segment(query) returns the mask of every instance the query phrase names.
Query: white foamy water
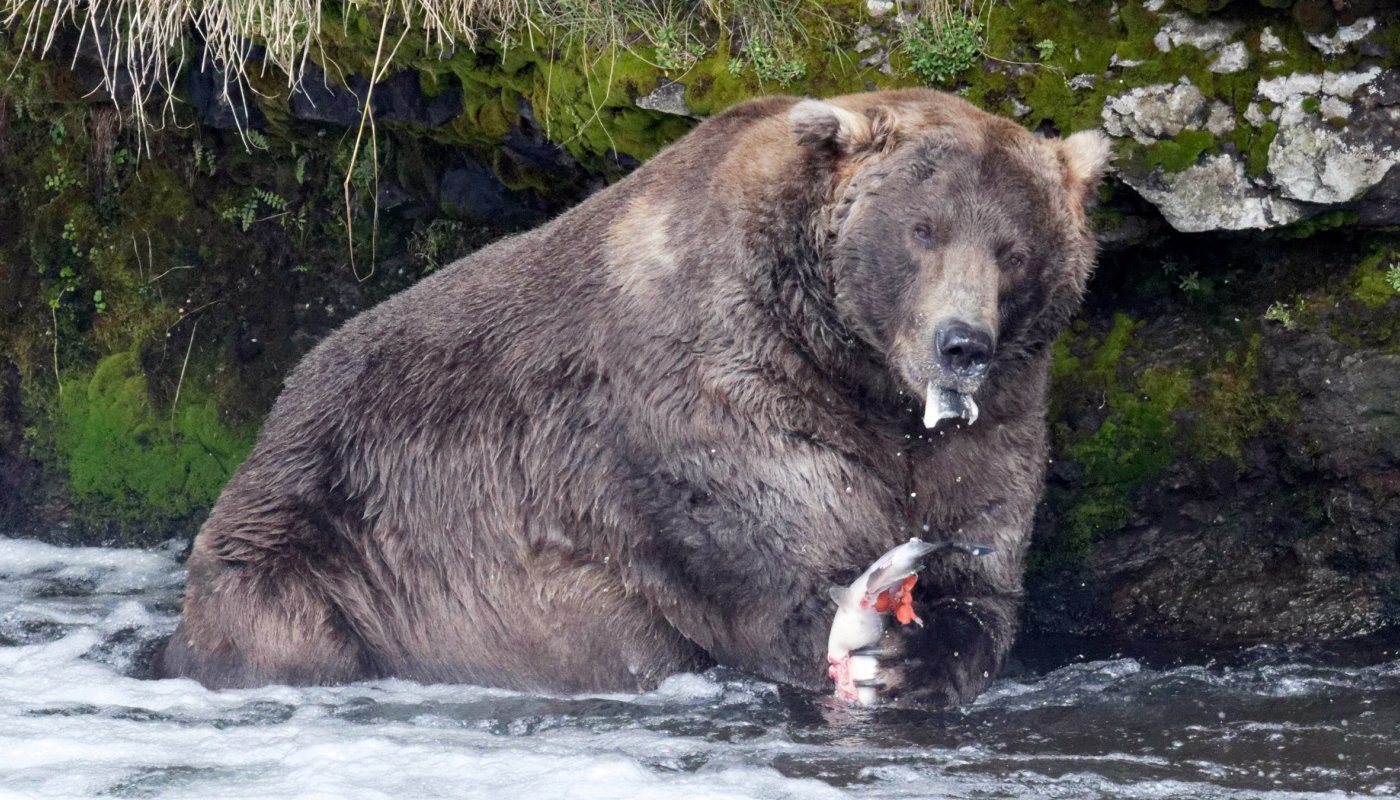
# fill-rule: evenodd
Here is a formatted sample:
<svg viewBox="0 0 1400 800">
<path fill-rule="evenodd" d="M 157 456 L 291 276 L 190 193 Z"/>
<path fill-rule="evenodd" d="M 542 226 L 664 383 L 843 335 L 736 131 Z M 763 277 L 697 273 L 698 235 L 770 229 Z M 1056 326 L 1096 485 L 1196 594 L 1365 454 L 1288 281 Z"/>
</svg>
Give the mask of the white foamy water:
<svg viewBox="0 0 1400 800">
<path fill-rule="evenodd" d="M 1331 666 L 1291 653 L 1258 650 L 1232 666 L 1151 668 L 1129 658 L 1073 665 L 1037 677 L 1000 682 L 973 707 L 955 712 L 852 712 L 728 672 L 678 676 L 649 694 L 557 697 L 393 681 L 329 688 L 209 691 L 189 681 L 151 681 L 139 677 L 154 646 L 174 628 L 183 576 L 175 545 L 152 551 L 59 548 L 21 539 L 0 539 L 0 797 L 321 798 L 760 798 L 1333 798 L 1394 795 L 1400 782 L 1400 666 L 1393 654 L 1364 666 Z"/>
</svg>

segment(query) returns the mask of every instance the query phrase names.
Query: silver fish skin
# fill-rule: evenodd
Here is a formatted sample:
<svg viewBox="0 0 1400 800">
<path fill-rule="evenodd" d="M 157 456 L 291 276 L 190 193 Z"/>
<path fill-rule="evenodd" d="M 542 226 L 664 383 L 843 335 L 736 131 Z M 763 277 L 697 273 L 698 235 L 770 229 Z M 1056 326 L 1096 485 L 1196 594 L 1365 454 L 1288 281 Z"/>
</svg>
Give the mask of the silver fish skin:
<svg viewBox="0 0 1400 800">
<path fill-rule="evenodd" d="M 828 640 L 829 675 L 836 682 L 836 694 L 842 700 L 856 705 L 867 706 L 875 704 L 878 694 L 876 688 L 857 686 L 856 681 L 872 680 L 878 675 L 878 660 L 872 656 L 853 655 L 852 651 L 876 644 L 884 631 L 884 614 L 874 610 L 872 601 L 879 593 L 900 583 L 921 568 L 923 557 L 939 547 L 917 538 L 913 538 L 880 556 L 848 587 L 832 587 L 831 594 L 837 605 Z"/>
<path fill-rule="evenodd" d="M 976 557 L 990 555 L 995 551 L 989 546 L 951 542 L 929 543 L 916 537 L 881 554 L 849 587 L 832 586 L 830 593 L 837 606 L 828 638 L 828 673 L 836 685 L 835 692 L 838 699 L 856 706 L 872 706 L 878 701 L 878 689 L 873 686 L 860 686 L 858 682 L 875 680 L 879 673 L 879 661 L 874 655 L 860 655 L 853 652 L 877 644 L 884 631 L 886 614 L 875 610 L 874 602 L 880 593 L 897 585 L 918 571 L 929 554 L 938 551 L 953 551 Z"/>
</svg>

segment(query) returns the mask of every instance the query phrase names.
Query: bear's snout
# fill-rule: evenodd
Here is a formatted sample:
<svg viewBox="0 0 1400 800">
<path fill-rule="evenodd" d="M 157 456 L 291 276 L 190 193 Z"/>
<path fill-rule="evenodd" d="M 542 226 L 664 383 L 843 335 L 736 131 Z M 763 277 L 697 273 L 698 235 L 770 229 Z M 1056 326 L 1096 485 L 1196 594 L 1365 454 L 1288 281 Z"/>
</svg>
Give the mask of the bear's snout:
<svg viewBox="0 0 1400 800">
<path fill-rule="evenodd" d="M 949 320 L 938 325 L 934 333 L 934 346 L 935 358 L 943 373 L 955 377 L 959 382 L 968 383 L 980 380 L 990 364 L 995 348 L 995 343 L 991 332 L 959 320 Z"/>
</svg>

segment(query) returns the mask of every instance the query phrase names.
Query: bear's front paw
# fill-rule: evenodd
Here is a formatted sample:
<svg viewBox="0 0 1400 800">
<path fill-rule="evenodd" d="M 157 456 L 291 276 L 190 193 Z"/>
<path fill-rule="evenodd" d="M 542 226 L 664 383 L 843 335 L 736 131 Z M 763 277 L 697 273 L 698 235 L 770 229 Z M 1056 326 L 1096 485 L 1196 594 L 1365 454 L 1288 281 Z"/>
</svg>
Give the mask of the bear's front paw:
<svg viewBox="0 0 1400 800">
<path fill-rule="evenodd" d="M 927 649 L 917 645 L 924 630 L 911 626 L 887 628 L 875 645 L 852 651 L 849 657 L 850 682 L 859 693 L 859 705 L 888 705 L 896 707 L 941 708 L 955 706 L 964 701 L 964 692 L 950 663 L 940 658 L 930 659 Z"/>
</svg>

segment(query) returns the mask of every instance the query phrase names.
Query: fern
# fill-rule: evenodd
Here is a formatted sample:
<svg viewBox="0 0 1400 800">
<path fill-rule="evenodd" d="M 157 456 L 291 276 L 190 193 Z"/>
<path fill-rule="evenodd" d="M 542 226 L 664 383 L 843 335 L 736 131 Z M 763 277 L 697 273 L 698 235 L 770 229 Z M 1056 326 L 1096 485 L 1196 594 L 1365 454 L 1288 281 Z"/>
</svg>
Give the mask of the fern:
<svg viewBox="0 0 1400 800">
<path fill-rule="evenodd" d="M 253 194 L 254 198 L 260 201 L 275 212 L 282 213 L 287 212 L 290 206 L 289 201 L 278 194 L 274 192 L 260 188 L 253 188 Z"/>
</svg>

